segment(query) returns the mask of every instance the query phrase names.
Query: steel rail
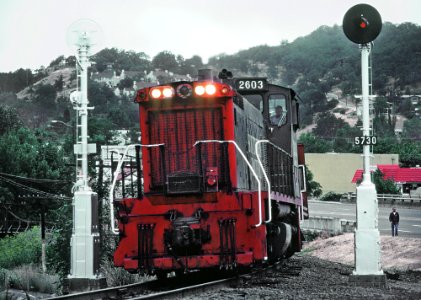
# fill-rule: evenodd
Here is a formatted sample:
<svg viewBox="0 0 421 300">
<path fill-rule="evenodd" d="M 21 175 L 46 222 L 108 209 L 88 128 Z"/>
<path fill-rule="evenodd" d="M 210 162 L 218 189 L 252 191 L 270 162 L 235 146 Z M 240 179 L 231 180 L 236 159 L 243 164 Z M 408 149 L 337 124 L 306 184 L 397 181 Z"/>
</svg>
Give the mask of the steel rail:
<svg viewBox="0 0 421 300">
<path fill-rule="evenodd" d="M 127 285 L 71 294 L 53 297 L 46 299 L 78 299 L 85 300 L 108 299 L 132 299 L 136 300 L 153 299 L 181 299 L 184 297 L 195 295 L 217 288 L 235 285 L 240 283 L 248 278 L 252 275 L 264 272 L 272 268 L 276 268 L 282 261 L 258 269 L 254 269 L 249 272 L 246 272 L 225 278 L 207 281 L 194 284 L 185 283 L 189 276 L 191 276 L 190 280 L 194 280 L 197 279 L 194 273 L 185 275 L 188 276 L 181 281 L 178 277 L 172 277 L 162 281 L 156 280 L 146 281 L 148 282 L 136 283 Z M 161 289 L 166 287 L 170 287 L 176 285 L 174 289 L 156 292 L 156 289 Z M 145 295 L 144 292 L 151 292 Z"/>
<path fill-rule="evenodd" d="M 145 281 L 147 282 L 136 283 L 114 287 L 112 287 L 101 289 L 83 292 L 79 292 L 65 295 L 57 296 L 53 296 L 46 299 L 77 299 L 83 300 L 106 299 L 121 299 L 125 294 L 138 292 L 147 290 L 159 285 L 158 280 Z"/>
</svg>

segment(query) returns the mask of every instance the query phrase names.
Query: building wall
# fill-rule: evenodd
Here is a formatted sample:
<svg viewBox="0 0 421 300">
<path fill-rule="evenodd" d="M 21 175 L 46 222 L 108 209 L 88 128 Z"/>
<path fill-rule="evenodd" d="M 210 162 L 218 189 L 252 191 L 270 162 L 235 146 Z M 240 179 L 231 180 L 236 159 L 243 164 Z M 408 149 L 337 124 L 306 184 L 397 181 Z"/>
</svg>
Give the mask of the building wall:
<svg viewBox="0 0 421 300">
<path fill-rule="evenodd" d="M 340 193 L 355 192 L 356 186 L 351 181 L 356 170 L 363 168 L 363 163 L 362 154 L 336 153 L 306 153 L 305 156 L 307 166 L 314 175 L 314 180 L 320 183 L 324 194 L 330 191 Z M 371 165 L 386 164 L 398 164 L 399 160 L 399 154 L 375 154 L 373 158 L 371 158 Z"/>
</svg>

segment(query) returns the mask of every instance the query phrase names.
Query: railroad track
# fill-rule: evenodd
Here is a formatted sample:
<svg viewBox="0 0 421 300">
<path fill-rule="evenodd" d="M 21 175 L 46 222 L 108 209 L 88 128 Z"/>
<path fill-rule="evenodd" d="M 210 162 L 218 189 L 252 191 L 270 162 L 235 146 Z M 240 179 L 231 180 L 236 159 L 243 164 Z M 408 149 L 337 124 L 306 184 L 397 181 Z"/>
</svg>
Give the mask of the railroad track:
<svg viewBox="0 0 421 300">
<path fill-rule="evenodd" d="M 103 289 L 60 296 L 51 299 L 77 299 L 86 300 L 107 299 L 111 300 L 130 299 L 181 299 L 190 296 L 198 295 L 213 289 L 215 290 L 224 287 L 229 287 L 236 286 L 258 274 L 274 268 L 278 272 L 283 269 L 282 262 L 271 266 L 264 267 L 240 274 L 225 274 L 222 276 L 218 273 L 192 272 L 181 277 L 173 277 L 160 281 L 156 280 Z M 283 273 L 287 276 L 298 276 L 301 268 L 295 268 L 291 274 L 291 268 L 287 267 Z"/>
</svg>

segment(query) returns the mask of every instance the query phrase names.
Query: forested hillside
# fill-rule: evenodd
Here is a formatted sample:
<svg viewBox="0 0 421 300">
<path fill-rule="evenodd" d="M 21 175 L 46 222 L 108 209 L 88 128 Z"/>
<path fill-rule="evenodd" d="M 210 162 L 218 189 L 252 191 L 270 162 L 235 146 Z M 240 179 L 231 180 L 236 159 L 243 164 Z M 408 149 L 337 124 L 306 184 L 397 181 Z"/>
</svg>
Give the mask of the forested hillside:
<svg viewBox="0 0 421 300">
<path fill-rule="evenodd" d="M 101 130 L 129 129 L 137 126 L 136 108 L 127 93 L 122 96 L 116 95 L 116 89 L 130 89 L 135 82 L 149 81 L 148 76 L 158 69 L 156 80 L 162 83 L 187 74 L 194 78 L 199 68 L 210 67 L 218 71 L 223 68 L 231 70 L 235 76 L 265 76 L 272 82 L 294 88 L 301 98 L 301 128 L 306 127 L 301 139 L 306 144 L 308 151 L 319 152 L 331 151 L 344 152 L 360 152 L 359 148 L 353 147 L 352 138 L 359 132 L 355 107 L 359 104 L 354 95 L 360 94 L 360 54 L 356 45 L 347 40 L 340 26 L 322 26 L 310 34 L 290 42 L 284 40 L 277 46 L 260 45 L 231 55 L 220 54 L 210 58 L 206 65 L 198 55 L 188 58 L 164 50 L 152 58 L 143 52 L 113 48 L 100 51 L 92 57 L 93 63 L 91 73 L 99 74 L 109 71 L 119 75 L 124 70 L 129 75 L 114 86 L 91 80 L 89 95 L 90 101 L 95 107 L 91 118 L 97 118 L 98 140 L 105 143 L 111 136 Z M 374 128 L 377 136 L 381 137 L 380 144 L 376 147 L 378 152 L 404 152 L 391 146 L 417 142 L 421 139 L 420 105 L 407 100 L 402 100 L 401 95 L 421 95 L 421 27 L 412 23 L 396 24 L 385 23 L 381 34 L 375 41 L 372 52 L 373 78 L 373 93 L 378 95 L 375 105 Z M 75 58 L 59 56 L 47 67 L 41 67 L 37 70 L 20 69 L 10 73 L 0 73 L 0 103 L 15 107 L 23 118 L 23 122 L 33 127 L 41 126 L 53 118 L 68 122 L 72 109 L 66 98 L 76 84 L 75 69 L 70 77 L 60 71 L 74 66 Z M 396 139 L 394 129 L 398 120 L 406 120 L 400 141 Z M 24 89 L 18 100 L 14 94 Z"/>
</svg>

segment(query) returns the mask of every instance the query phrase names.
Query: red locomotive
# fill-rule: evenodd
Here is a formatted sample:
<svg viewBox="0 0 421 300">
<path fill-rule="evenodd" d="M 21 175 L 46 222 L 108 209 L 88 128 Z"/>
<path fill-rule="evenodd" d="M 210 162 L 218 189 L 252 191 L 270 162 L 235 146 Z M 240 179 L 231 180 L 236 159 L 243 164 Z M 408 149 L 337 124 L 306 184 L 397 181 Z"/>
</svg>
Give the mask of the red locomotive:
<svg viewBox="0 0 421 300">
<path fill-rule="evenodd" d="M 297 144 L 296 131 L 298 127 L 298 102 L 295 92 L 291 89 L 267 83 L 265 78 L 230 78 L 230 72 L 223 70 L 215 79 L 210 70 L 200 70 L 197 82 L 176 82 L 138 90 L 135 101 L 139 104 L 140 116 L 141 144 L 129 146 L 136 151 L 130 160 L 122 159 L 118 165 L 119 175 L 115 176 L 111 193 L 111 218 L 114 232 L 119 234 L 120 240 L 114 255 L 114 264 L 132 272 L 142 272 L 165 277 L 171 271 L 181 272 L 209 268 L 233 268 L 241 266 L 250 266 L 287 257 L 301 249 L 300 219 L 308 217 L 307 202 L 304 186 L 304 149 Z M 117 211 L 118 228 L 114 228 L 114 206 Z M 120 189 L 118 197 L 114 189 L 118 185 Z"/>
</svg>

